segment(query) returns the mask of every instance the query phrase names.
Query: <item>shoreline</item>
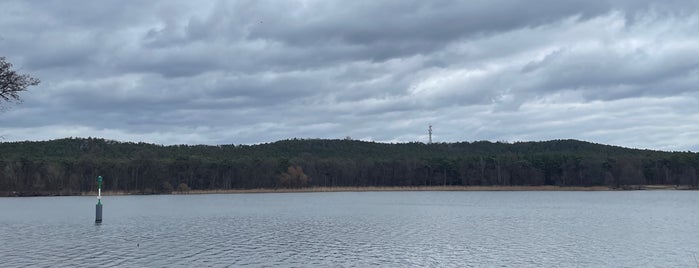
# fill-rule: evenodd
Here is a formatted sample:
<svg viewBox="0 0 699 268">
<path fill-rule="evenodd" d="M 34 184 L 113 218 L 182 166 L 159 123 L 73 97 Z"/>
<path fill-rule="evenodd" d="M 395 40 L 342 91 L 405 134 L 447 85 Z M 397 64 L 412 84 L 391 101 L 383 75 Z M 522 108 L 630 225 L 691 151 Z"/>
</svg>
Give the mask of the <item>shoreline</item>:
<svg viewBox="0 0 699 268">
<path fill-rule="evenodd" d="M 323 192 L 388 192 L 411 191 L 611 191 L 656 190 L 698 190 L 688 185 L 636 185 L 622 186 L 618 188 L 606 186 L 561 186 L 543 185 L 541 186 L 377 186 L 355 187 L 318 187 L 296 188 L 277 188 L 231 189 L 193 190 L 183 192 L 179 191 L 174 191 L 171 193 L 150 193 L 115 191 L 103 191 L 101 195 L 106 196 L 135 195 L 165 195 L 210 194 L 240 194 L 263 193 L 300 193 Z M 38 192 L 25 193 L 11 192 L 5 192 L 3 197 L 55 196 L 96 196 L 98 192 L 91 191 L 74 194 L 46 193 Z"/>
<path fill-rule="evenodd" d="M 279 189 L 257 188 L 259 189 L 240 189 L 218 190 L 192 190 L 188 192 L 174 192 L 171 194 L 231 194 L 254 193 L 297 193 L 320 192 L 390 192 L 413 191 L 608 191 L 613 189 L 605 186 L 583 187 L 536 186 L 366 186 L 364 187 L 315 187 L 301 188 Z"/>
<path fill-rule="evenodd" d="M 135 192 L 130 193 L 126 192 L 102 192 L 102 195 L 108 196 L 123 195 L 166 195 L 171 194 L 175 195 L 198 194 L 246 194 L 269 193 L 313 193 L 336 192 L 426 192 L 434 191 L 487 192 L 487 191 L 496 192 L 501 191 L 505 192 L 548 191 L 563 191 L 586 192 L 611 191 L 643 191 L 666 190 L 694 190 L 690 186 L 682 185 L 632 185 L 615 188 L 607 186 L 557 186 L 551 185 L 529 186 L 523 186 L 518 186 L 365 186 L 355 187 L 343 186 L 329 187 L 281 188 L 229 189 L 195 190 L 191 190 L 183 192 L 175 191 L 171 193 L 161 193 L 147 194 Z M 87 192 L 80 195 L 90 196 L 97 195 L 97 192 Z"/>
<path fill-rule="evenodd" d="M 191 190 L 188 192 L 173 192 L 170 194 L 234 194 L 257 193 L 296 193 L 319 192 L 389 192 L 412 191 L 614 191 L 657 190 L 698 190 L 690 186 L 662 185 L 642 185 L 622 186 L 617 188 L 606 186 L 560 186 L 544 185 L 542 186 L 376 186 L 354 187 L 312 187 L 302 188 L 280 189 L 258 188 L 254 189 L 202 190 Z"/>
</svg>

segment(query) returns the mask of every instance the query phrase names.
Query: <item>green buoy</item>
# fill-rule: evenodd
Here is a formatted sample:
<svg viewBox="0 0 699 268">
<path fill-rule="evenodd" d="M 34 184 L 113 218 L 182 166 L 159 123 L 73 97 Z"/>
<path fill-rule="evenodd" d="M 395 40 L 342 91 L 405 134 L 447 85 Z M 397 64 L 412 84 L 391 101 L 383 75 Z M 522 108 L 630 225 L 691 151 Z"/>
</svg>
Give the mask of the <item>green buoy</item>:
<svg viewBox="0 0 699 268">
<path fill-rule="evenodd" d="M 96 214 L 95 223 L 101 223 L 102 221 L 102 212 L 101 193 L 102 182 L 103 178 L 100 176 L 99 175 L 97 179 L 98 185 L 98 195 L 97 197 L 98 201 L 96 205 Z"/>
</svg>

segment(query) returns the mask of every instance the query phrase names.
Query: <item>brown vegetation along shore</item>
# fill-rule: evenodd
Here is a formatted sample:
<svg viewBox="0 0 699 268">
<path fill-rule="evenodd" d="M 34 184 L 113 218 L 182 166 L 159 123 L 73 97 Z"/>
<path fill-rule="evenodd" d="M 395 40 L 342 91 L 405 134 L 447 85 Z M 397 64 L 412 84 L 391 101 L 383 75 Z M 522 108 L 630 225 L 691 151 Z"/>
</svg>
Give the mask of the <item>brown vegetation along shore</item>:
<svg viewBox="0 0 699 268">
<path fill-rule="evenodd" d="M 581 186 L 556 186 L 547 185 L 543 186 L 382 186 L 360 187 L 313 187 L 285 189 L 287 188 L 271 189 L 267 188 L 249 189 L 211 190 L 193 190 L 186 192 L 174 192 L 171 194 L 224 194 L 247 193 L 284 193 L 307 192 L 351 192 L 404 191 L 604 191 L 627 190 L 697 190 L 688 186 L 662 185 L 645 185 L 623 186 L 618 188 L 614 188 L 605 186 L 591 186 L 587 187 Z"/>
<path fill-rule="evenodd" d="M 387 191 L 602 191 L 613 190 L 606 186 L 584 187 L 570 187 L 548 186 L 371 186 L 369 187 L 318 187 L 298 188 L 284 189 L 286 188 L 272 189 L 242 189 L 220 190 L 192 190 L 188 192 L 173 192 L 173 194 L 214 194 L 237 193 L 283 193 L 306 192 L 354 192 Z"/>
<path fill-rule="evenodd" d="M 615 188 L 604 186 L 592 186 L 588 187 L 578 186 L 555 186 L 546 185 L 542 186 L 382 186 L 360 187 L 317 187 L 295 188 L 279 188 L 231 189 L 174 191 L 170 194 L 231 194 L 254 193 L 289 193 L 312 192 L 375 192 L 382 191 L 386 192 L 393 191 L 604 191 L 627 190 L 699 190 L 688 186 L 664 185 L 638 185 L 622 186 Z M 7 193 L 1 196 L 57 196 L 66 194 L 44 193 L 18 193 Z M 105 191 L 101 194 L 108 196 L 131 195 L 144 195 L 144 193 L 138 192 L 112 191 Z M 97 196 L 96 192 L 90 191 L 81 193 L 75 195 L 84 196 Z"/>
<path fill-rule="evenodd" d="M 380 186 L 358 187 L 317 187 L 295 188 L 278 188 L 234 189 L 202 190 L 192 190 L 184 192 L 175 191 L 171 194 L 229 194 L 252 193 L 288 193 L 311 192 L 376 192 L 383 191 L 387 192 L 392 191 L 603 191 L 626 190 L 693 190 L 687 186 L 663 185 L 637 185 L 617 188 L 613 188 L 605 186 L 591 186 L 587 187 L 579 186 L 557 186 L 545 185 L 543 186 Z M 127 195 L 130 193 L 118 192 L 108 192 L 107 195 Z"/>
</svg>

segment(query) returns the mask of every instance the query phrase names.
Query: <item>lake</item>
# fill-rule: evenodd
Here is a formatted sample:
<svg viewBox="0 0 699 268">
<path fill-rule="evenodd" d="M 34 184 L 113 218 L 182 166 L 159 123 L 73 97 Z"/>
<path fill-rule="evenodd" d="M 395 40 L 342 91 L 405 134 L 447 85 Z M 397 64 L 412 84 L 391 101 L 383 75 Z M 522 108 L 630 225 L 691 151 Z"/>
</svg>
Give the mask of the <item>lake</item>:
<svg viewBox="0 0 699 268">
<path fill-rule="evenodd" d="M 94 225 L 95 197 L 44 197 L 0 198 L 0 267 L 51 266 L 203 267 L 271 266 L 280 267 L 653 267 L 697 267 L 695 256 L 699 259 L 699 191 L 613 191 L 609 192 L 364 192 L 133 196 L 107 196 L 103 198 L 104 223 Z"/>
</svg>

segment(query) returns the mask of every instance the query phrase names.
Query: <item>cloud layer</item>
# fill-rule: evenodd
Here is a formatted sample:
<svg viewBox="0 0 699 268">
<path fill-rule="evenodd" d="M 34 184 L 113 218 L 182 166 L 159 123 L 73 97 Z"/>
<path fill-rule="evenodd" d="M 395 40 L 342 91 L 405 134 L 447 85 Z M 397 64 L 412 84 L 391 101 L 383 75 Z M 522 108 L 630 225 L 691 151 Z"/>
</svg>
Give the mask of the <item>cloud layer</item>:
<svg viewBox="0 0 699 268">
<path fill-rule="evenodd" d="M 163 144 L 250 144 L 289 138 L 352 138 L 388 142 L 427 141 L 427 125 L 434 124 L 434 141 L 494 140 L 516 141 L 572 138 L 631 147 L 670 150 L 699 150 L 699 67 L 699 4 L 695 1 L 488 1 L 209 1 L 102 1 L 87 4 L 81 1 L 4 1 L 0 6 L 6 15 L 0 18 L 0 51 L 23 72 L 30 73 L 44 81 L 24 94 L 24 102 L 0 114 L 0 133 L 8 140 L 40 140 L 76 136 L 94 136 L 127 141 L 142 141 Z"/>
</svg>

